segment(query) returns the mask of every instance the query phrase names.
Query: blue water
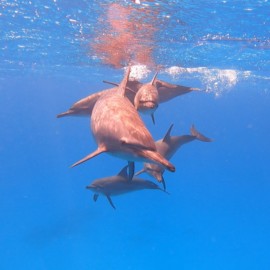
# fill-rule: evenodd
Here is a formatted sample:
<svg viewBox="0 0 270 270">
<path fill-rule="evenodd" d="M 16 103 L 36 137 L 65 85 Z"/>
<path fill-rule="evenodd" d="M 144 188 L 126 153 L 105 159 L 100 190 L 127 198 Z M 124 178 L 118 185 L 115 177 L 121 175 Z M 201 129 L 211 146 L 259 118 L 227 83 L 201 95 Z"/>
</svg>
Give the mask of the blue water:
<svg viewBox="0 0 270 270">
<path fill-rule="evenodd" d="M 121 81 L 124 69 L 107 62 L 91 46 L 99 35 L 106 33 L 106 10 L 114 1 L 79 1 L 50 0 L 42 1 L 2 0 L 0 4 L 0 111 L 0 270 L 15 269 L 92 269 L 180 269 L 187 270 L 220 269 L 270 270 L 270 243 L 270 146 L 269 142 L 270 124 L 270 36 L 269 1 L 154 1 L 142 1 L 141 6 L 128 1 L 118 1 L 119 5 L 145 15 L 144 10 L 154 10 L 156 15 L 147 20 L 148 30 L 155 16 L 155 36 L 146 38 L 145 46 L 153 46 L 153 61 L 162 68 L 157 78 L 168 82 L 202 88 L 204 92 L 187 94 L 160 105 L 155 115 L 156 125 L 145 115 L 143 119 L 156 140 L 162 138 L 170 125 L 174 123 L 173 135 L 188 134 L 190 126 L 194 123 L 199 131 L 215 140 L 211 143 L 193 142 L 184 146 L 171 160 L 176 167 L 176 173 L 164 173 L 169 194 L 157 191 L 141 191 L 112 198 L 117 209 L 111 208 L 104 196 L 95 203 L 92 199 L 92 193 L 84 187 L 95 179 L 118 173 L 127 162 L 105 154 L 71 170 L 70 165 L 95 149 L 96 145 L 91 134 L 88 117 L 55 118 L 57 114 L 66 110 L 76 101 L 83 97 L 108 87 L 101 80 Z M 141 81 L 149 81 L 154 71 L 153 65 L 140 71 Z M 141 169 L 142 163 L 137 163 L 136 168 Z M 141 176 L 155 181 L 145 174 Z"/>
</svg>

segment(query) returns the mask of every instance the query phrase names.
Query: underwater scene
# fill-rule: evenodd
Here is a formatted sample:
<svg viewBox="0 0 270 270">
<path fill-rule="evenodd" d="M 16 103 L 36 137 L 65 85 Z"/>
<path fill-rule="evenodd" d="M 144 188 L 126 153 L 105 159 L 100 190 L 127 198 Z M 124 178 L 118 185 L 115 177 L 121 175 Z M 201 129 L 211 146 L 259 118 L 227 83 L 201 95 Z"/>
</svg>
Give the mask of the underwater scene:
<svg viewBox="0 0 270 270">
<path fill-rule="evenodd" d="M 270 0 L 207 0 L 203 1 L 185 0 L 75 0 L 1 0 L 0 5 L 0 169 L 0 270 L 24 269 L 55 270 L 104 270 L 171 269 L 194 270 L 270 270 L 270 24 Z"/>
</svg>

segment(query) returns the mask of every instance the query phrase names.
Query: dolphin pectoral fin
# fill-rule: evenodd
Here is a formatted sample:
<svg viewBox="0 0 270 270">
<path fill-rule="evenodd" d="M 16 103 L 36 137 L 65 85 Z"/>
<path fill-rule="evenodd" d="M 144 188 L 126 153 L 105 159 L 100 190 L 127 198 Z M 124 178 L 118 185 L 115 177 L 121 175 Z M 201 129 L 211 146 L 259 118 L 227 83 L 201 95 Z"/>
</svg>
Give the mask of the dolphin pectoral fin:
<svg viewBox="0 0 270 270">
<path fill-rule="evenodd" d="M 192 135 L 196 137 L 196 139 L 204 142 L 212 142 L 213 140 L 205 136 L 197 131 L 194 125 L 192 125 L 190 131 Z"/>
<path fill-rule="evenodd" d="M 141 174 L 147 171 L 144 169 L 143 169 L 134 174 L 136 176 Z"/>
<path fill-rule="evenodd" d="M 153 124 L 155 125 L 155 121 L 154 114 L 152 112 L 151 116 Z"/>
<path fill-rule="evenodd" d="M 115 209 L 116 209 L 116 208 L 113 203 L 110 196 L 108 195 L 106 195 L 107 198 L 111 206 Z"/>
<path fill-rule="evenodd" d="M 104 80 L 103 79 L 103 83 L 105 83 L 110 84 L 115 86 L 119 86 L 119 84 L 112 82 Z M 129 87 L 127 86 L 126 85 L 126 89 L 136 94 L 136 91 L 135 91 Z"/>
<path fill-rule="evenodd" d="M 106 151 L 106 149 L 104 148 L 98 148 L 97 150 L 88 155 L 82 159 L 73 164 L 71 167 L 72 168 L 84 162 L 85 162 L 90 159 Z"/>
<path fill-rule="evenodd" d="M 108 84 L 114 85 L 115 86 L 119 86 L 119 84 L 112 82 L 104 80 L 101 82 Z"/>
<path fill-rule="evenodd" d="M 135 167 L 135 165 L 133 161 L 128 161 L 129 173 L 128 180 L 131 181 L 134 175 Z"/>
<path fill-rule="evenodd" d="M 161 180 L 163 187 L 163 189 L 166 193 L 166 183 L 163 176 L 162 177 L 162 182 Z"/>
<path fill-rule="evenodd" d="M 72 114 L 72 110 L 68 110 L 68 111 L 61 113 L 56 116 L 57 118 L 61 118 L 69 115 Z"/>
<path fill-rule="evenodd" d="M 95 193 L 93 196 L 93 200 L 96 202 L 99 196 L 99 194 Z"/>
</svg>

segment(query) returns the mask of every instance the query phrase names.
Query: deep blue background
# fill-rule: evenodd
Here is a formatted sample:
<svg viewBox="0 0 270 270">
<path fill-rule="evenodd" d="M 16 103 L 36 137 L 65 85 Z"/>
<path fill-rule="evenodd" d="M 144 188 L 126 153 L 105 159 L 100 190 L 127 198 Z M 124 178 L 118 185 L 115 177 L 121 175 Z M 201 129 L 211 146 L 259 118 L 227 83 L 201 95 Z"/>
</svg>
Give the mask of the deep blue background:
<svg viewBox="0 0 270 270">
<path fill-rule="evenodd" d="M 175 174 L 165 172 L 169 195 L 156 191 L 140 192 L 114 198 L 117 210 L 112 209 L 105 198 L 101 197 L 96 204 L 92 200 L 92 194 L 84 188 L 94 179 L 118 173 L 125 162 L 106 155 L 102 155 L 77 168 L 69 169 L 69 165 L 95 148 L 89 129 L 89 118 L 74 118 L 56 119 L 55 115 L 88 89 L 89 85 L 72 80 L 37 78 L 3 81 L 1 92 L 1 194 L 0 228 L 1 238 L 1 269 L 106 269 L 156 269 L 180 267 L 186 269 L 268 269 L 270 260 L 268 247 L 270 219 L 269 198 L 269 135 L 270 95 L 249 89 L 247 85 L 239 85 L 220 98 L 204 93 L 194 93 L 180 97 L 160 107 L 156 114 L 157 123 L 154 128 L 149 119 L 145 119 L 157 139 L 163 136 L 170 123 L 174 123 L 173 135 L 188 133 L 190 124 L 194 123 L 200 131 L 214 139 L 212 143 L 193 142 L 183 147 L 172 160 L 177 167 Z M 103 86 L 98 82 L 96 87 Z"/>
</svg>

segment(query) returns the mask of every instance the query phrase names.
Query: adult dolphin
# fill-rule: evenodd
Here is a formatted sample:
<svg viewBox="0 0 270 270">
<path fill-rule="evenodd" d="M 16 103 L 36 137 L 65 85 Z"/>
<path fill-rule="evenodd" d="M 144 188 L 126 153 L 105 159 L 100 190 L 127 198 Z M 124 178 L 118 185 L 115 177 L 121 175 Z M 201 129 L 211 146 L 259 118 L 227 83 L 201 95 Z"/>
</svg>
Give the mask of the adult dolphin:
<svg viewBox="0 0 270 270">
<path fill-rule="evenodd" d="M 102 153 L 106 152 L 114 156 L 127 160 L 129 164 L 129 179 L 131 180 L 134 174 L 134 161 L 140 161 L 153 162 L 158 164 L 170 171 L 175 172 L 175 167 L 157 151 L 155 143 L 150 133 L 146 127 L 132 103 L 125 97 L 126 87 L 130 72 L 130 67 L 128 67 L 126 74 L 116 91 L 112 92 L 108 92 L 100 97 L 97 101 L 93 109 L 91 119 L 91 129 L 98 146 L 96 150 L 79 161 L 72 165 L 72 167 L 76 166 Z"/>
</svg>

